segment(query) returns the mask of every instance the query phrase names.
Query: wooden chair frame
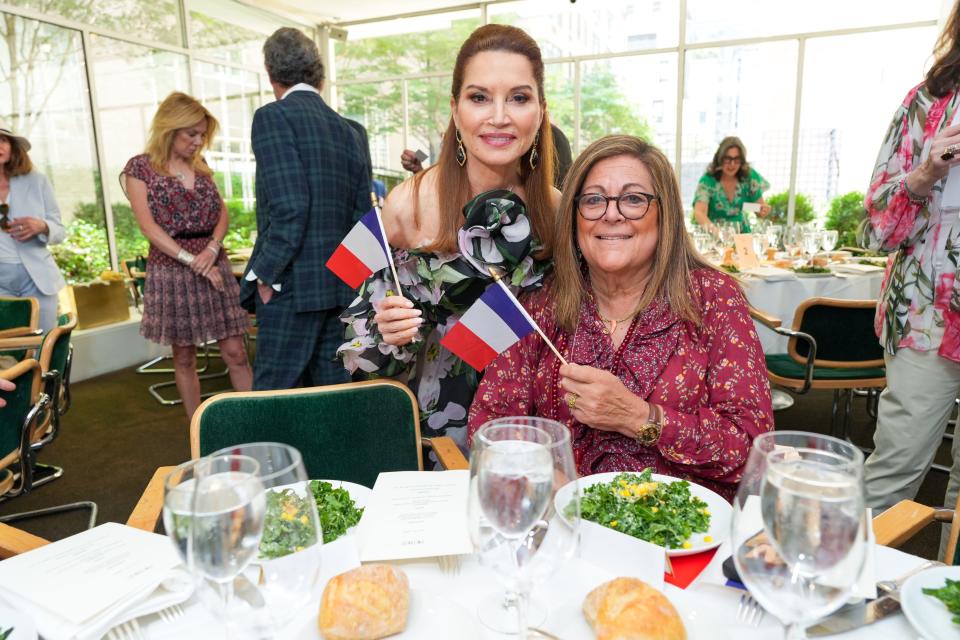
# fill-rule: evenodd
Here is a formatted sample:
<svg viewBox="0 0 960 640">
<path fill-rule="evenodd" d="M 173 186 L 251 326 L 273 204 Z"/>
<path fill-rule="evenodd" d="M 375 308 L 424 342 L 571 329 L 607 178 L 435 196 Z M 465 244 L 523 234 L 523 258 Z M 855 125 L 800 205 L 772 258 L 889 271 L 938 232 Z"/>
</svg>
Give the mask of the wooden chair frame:
<svg viewBox="0 0 960 640">
<path fill-rule="evenodd" d="M 932 507 L 905 499 L 873 518 L 876 543 L 896 548 L 900 546 L 929 524 L 936 522 L 952 524 L 944 557 L 939 560 L 951 566 L 955 557 L 958 539 L 960 535 L 960 498 L 952 509 Z"/>
<path fill-rule="evenodd" d="M 21 301 L 28 300 L 31 307 L 31 315 L 29 325 L 18 327 L 13 327 L 0 330 L 0 338 L 17 337 L 31 335 L 36 335 L 41 332 L 39 328 L 39 304 L 36 298 L 23 298 L 0 296 L 0 305 L 6 301 Z"/>
</svg>

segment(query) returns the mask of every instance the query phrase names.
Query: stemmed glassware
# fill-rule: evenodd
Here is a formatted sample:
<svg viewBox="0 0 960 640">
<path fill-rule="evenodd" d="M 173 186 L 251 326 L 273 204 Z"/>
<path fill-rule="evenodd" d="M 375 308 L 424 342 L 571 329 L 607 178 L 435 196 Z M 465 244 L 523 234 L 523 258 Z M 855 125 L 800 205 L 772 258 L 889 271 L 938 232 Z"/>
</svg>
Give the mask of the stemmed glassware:
<svg viewBox="0 0 960 640">
<path fill-rule="evenodd" d="M 307 473 L 300 453 L 296 448 L 282 443 L 262 442 L 240 444 L 217 451 L 212 456 L 230 454 L 248 456 L 259 463 L 258 477 L 266 492 L 267 511 L 263 537 L 258 554 L 247 573 L 252 573 L 249 582 L 257 585 L 265 605 L 255 610 L 258 615 L 254 623 L 262 627 L 283 625 L 289 614 L 309 602 L 320 575 L 320 549 L 323 539 L 316 503 L 309 486 Z"/>
<path fill-rule="evenodd" d="M 820 250 L 821 240 L 821 232 L 814 228 L 808 228 L 803 231 L 802 238 L 802 244 L 804 252 L 812 260 L 816 253 Z"/>
<path fill-rule="evenodd" d="M 762 606 L 786 624 L 788 640 L 804 638 L 804 626 L 838 609 L 849 596 L 861 573 L 867 557 L 867 522 L 865 514 L 862 471 L 863 455 L 856 447 L 842 440 L 813 433 L 784 431 L 761 434 L 755 440 L 734 503 L 731 540 L 735 565 L 743 582 Z"/>
<path fill-rule="evenodd" d="M 481 562 L 493 569 L 506 584 L 508 597 L 482 600 L 478 610 L 481 622 L 492 629 L 526 638 L 529 595 L 534 585 L 545 579 L 575 554 L 579 544 L 580 521 L 579 492 L 575 485 L 571 500 L 559 514 L 554 505 L 555 492 L 570 482 L 576 482 L 576 473 L 568 429 L 556 421 L 535 417 L 498 418 L 485 424 L 474 435 L 470 461 L 470 491 L 468 501 L 468 523 L 475 550 Z"/>
<path fill-rule="evenodd" d="M 773 224 L 767 224 L 764 231 L 767 237 L 768 246 L 773 247 L 775 250 L 779 248 L 783 234 L 784 229 L 783 225 Z"/>
<path fill-rule="evenodd" d="M 834 229 L 835 230 L 825 230 L 821 232 L 821 247 L 823 251 L 829 252 L 833 251 L 837 244 L 839 239 L 838 231 Z"/>
<path fill-rule="evenodd" d="M 218 584 L 227 638 L 231 635 L 229 622 L 234 580 L 256 556 L 263 530 L 266 503 L 263 487 L 258 477 L 259 464 L 252 458 L 235 454 L 201 458 L 179 465 L 167 478 L 164 485 L 164 504 L 163 515 L 165 529 L 182 557 L 188 570 L 201 582 L 204 577 Z"/>
</svg>

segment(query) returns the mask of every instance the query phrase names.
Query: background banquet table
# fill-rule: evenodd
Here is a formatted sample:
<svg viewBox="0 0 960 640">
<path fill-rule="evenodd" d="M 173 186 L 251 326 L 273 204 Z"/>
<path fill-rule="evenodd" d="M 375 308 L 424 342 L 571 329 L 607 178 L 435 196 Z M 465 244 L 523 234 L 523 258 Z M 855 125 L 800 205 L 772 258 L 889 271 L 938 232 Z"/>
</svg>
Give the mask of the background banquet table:
<svg viewBox="0 0 960 640">
<path fill-rule="evenodd" d="M 798 277 L 794 279 L 774 280 L 767 280 L 745 275 L 742 278 L 745 293 L 752 306 L 781 320 L 784 327 L 791 327 L 796 309 L 802 301 L 814 297 L 825 297 L 845 299 L 877 299 L 882 281 L 883 271 L 862 275 L 835 274 L 824 277 Z M 787 349 L 787 338 L 779 335 L 767 328 L 756 323 L 758 333 L 765 353 L 785 353 Z"/>
<path fill-rule="evenodd" d="M 470 557 L 463 559 L 459 572 L 444 572 L 434 559 L 396 562 L 410 578 L 412 610 L 417 609 L 416 624 L 411 624 L 403 634 L 391 637 L 400 640 L 411 638 L 427 640 L 446 637 L 467 640 L 496 640 L 515 637 L 491 632 L 480 624 L 476 616 L 477 603 L 485 596 L 502 593 L 503 588 L 494 574 Z M 690 640 L 765 639 L 781 637 L 781 625 L 768 613 L 757 628 L 746 627 L 737 621 L 736 614 L 741 591 L 725 586 L 721 568 L 722 560 L 729 556 L 729 546 L 725 543 L 698 578 L 686 590 L 665 584 L 664 592 L 683 617 Z M 567 563 L 549 580 L 535 590 L 534 595 L 548 606 L 548 618 L 540 627 L 565 640 L 590 640 L 594 638 L 581 612 L 582 599 L 594 587 L 623 573 L 612 558 L 603 566 L 580 559 Z M 143 626 L 147 640 L 163 640 L 187 637 L 216 637 L 224 632 L 194 597 L 186 606 L 186 615 L 172 622 L 161 622 L 157 617 Z M 901 612 L 876 623 L 833 637 L 838 640 L 907 640 L 919 637 Z M 875 556 L 876 579 L 896 579 L 926 561 L 921 558 L 878 545 Z M 315 603 L 289 616 L 290 622 L 276 637 L 294 640 L 321 640 L 317 625 L 317 607 Z M 342 559 L 343 553 L 324 554 Z M 314 602 L 319 602 L 319 587 Z"/>
</svg>

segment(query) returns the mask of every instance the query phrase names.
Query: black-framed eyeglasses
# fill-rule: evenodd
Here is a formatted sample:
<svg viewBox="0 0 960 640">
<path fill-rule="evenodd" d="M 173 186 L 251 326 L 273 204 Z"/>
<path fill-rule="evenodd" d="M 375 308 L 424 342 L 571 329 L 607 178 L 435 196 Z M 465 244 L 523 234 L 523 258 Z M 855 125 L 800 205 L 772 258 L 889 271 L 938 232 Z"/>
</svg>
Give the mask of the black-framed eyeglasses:
<svg viewBox="0 0 960 640">
<path fill-rule="evenodd" d="M 618 211 L 625 219 L 638 220 L 644 217 L 648 211 L 651 203 L 657 200 L 658 196 L 642 192 L 627 192 L 616 196 L 607 196 L 597 193 L 587 193 L 577 196 L 576 200 L 579 213 L 586 220 L 597 220 L 604 216 L 611 201 L 616 202 Z"/>
<path fill-rule="evenodd" d="M 8 217 L 9 211 L 9 203 L 0 203 L 0 229 L 7 230 L 10 226 L 10 222 Z"/>
<path fill-rule="evenodd" d="M 735 164 L 743 162 L 741 156 L 726 156 L 726 155 L 721 158 L 722 164 Z"/>
</svg>

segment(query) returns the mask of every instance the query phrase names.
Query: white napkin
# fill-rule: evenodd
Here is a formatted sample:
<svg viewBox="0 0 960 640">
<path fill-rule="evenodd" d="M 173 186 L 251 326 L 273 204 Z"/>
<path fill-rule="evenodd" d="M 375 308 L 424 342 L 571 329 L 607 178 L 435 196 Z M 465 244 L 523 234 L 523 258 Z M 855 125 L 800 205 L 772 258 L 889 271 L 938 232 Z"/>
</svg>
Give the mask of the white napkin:
<svg viewBox="0 0 960 640">
<path fill-rule="evenodd" d="M 762 266 L 758 266 L 746 270 L 744 273 L 757 278 L 769 281 L 792 280 L 797 280 L 796 274 L 789 270 L 776 267 Z"/>
<path fill-rule="evenodd" d="M 618 577 L 625 576 L 639 578 L 660 592 L 664 589 L 664 577 L 665 553 L 664 548 L 613 530 L 590 521 L 581 520 L 581 540 L 580 553 L 581 559 L 594 565 Z"/>
<path fill-rule="evenodd" d="M 835 272 L 861 275 L 862 274 L 870 274 L 885 271 L 884 267 L 877 266 L 863 263 L 845 263 L 843 264 L 837 264 L 830 267 Z"/>
</svg>

